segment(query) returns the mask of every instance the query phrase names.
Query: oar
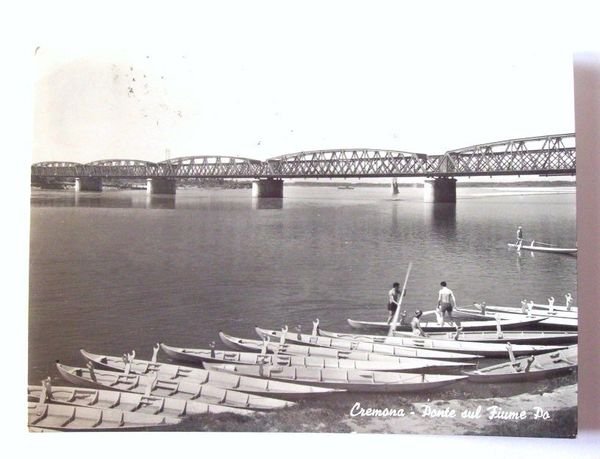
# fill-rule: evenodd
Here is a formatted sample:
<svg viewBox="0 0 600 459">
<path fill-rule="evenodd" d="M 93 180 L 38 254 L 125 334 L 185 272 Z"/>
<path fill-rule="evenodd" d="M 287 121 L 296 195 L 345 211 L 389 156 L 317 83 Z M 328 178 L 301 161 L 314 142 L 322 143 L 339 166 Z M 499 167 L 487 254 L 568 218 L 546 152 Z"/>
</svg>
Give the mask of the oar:
<svg viewBox="0 0 600 459">
<path fill-rule="evenodd" d="M 388 336 L 392 336 L 396 328 L 399 314 L 401 309 L 402 300 L 405 294 L 408 280 L 412 266 L 412 262 L 410 262 L 408 268 L 404 283 L 399 300 L 398 305 L 393 316 L 393 317 L 388 334 Z"/>
</svg>

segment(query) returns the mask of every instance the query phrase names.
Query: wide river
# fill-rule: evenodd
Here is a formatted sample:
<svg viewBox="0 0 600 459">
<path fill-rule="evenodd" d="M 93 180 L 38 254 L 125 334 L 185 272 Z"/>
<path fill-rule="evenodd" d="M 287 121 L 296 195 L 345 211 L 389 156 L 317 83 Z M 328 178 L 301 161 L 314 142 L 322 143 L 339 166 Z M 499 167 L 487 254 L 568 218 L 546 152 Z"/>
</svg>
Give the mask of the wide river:
<svg viewBox="0 0 600 459">
<path fill-rule="evenodd" d="M 312 319 L 319 318 L 324 329 L 348 331 L 347 318 L 381 320 L 387 318 L 386 295 L 394 281 L 403 282 L 409 261 L 413 265 L 403 306 L 410 312 L 417 308 L 432 309 L 436 304 L 440 280 L 446 280 L 462 306 L 481 300 L 491 304 L 518 306 L 522 297 L 544 303 L 550 295 L 563 305 L 565 292 L 576 296 L 576 257 L 546 254 L 517 253 L 506 246 L 515 239 L 517 225 L 523 225 L 525 238 L 570 247 L 575 245 L 575 188 L 459 188 L 457 205 L 423 204 L 421 188 L 400 188 L 400 195 L 392 196 L 389 188 L 354 188 L 286 186 L 284 200 L 252 200 L 249 190 L 216 190 L 178 189 L 176 197 L 148 196 L 141 190 L 82 193 L 32 190 L 31 207 L 29 343 L 29 381 L 34 384 L 47 375 L 57 376 L 54 360 L 77 366 L 83 363 L 79 350 L 118 355 L 135 348 L 139 357 L 150 358 L 153 344 L 159 342 L 185 347 L 208 347 L 220 330 L 236 336 L 255 338 L 254 325 L 277 329 L 287 323 L 292 331 L 298 323 L 309 333 Z"/>
</svg>

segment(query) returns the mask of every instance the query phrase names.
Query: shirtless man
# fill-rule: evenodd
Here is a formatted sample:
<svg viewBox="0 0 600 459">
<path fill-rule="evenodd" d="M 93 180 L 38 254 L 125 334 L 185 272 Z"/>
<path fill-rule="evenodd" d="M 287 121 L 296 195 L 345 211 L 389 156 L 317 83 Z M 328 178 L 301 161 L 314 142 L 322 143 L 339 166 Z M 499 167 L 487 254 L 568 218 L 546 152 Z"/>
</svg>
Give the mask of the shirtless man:
<svg viewBox="0 0 600 459">
<path fill-rule="evenodd" d="M 420 318 L 422 315 L 422 311 L 417 309 L 415 312 L 415 316 L 411 319 L 411 328 L 414 335 L 419 336 L 427 337 L 427 335 L 423 330 L 420 324 Z"/>
<path fill-rule="evenodd" d="M 456 308 L 456 302 L 455 297 L 452 291 L 447 287 L 447 283 L 443 280 L 440 284 L 442 288 L 439 290 L 438 299 L 438 304 L 437 308 L 443 320 L 446 314 L 447 314 L 450 320 L 455 323 L 456 327 L 460 327 L 460 322 L 454 319 L 452 315 L 452 311 L 455 306 Z"/>
<path fill-rule="evenodd" d="M 401 293 L 400 286 L 399 282 L 395 282 L 392 289 L 388 293 L 388 301 L 387 308 L 389 313 L 387 323 L 389 324 L 392 319 L 394 314 L 398 307 Z"/>
</svg>

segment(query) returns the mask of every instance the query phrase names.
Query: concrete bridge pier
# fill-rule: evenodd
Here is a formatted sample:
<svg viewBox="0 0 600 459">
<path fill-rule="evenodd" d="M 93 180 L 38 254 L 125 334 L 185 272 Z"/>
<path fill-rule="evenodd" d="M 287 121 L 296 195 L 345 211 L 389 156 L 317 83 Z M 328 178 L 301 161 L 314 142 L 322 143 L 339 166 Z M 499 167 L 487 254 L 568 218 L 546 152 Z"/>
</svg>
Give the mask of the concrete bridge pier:
<svg viewBox="0 0 600 459">
<path fill-rule="evenodd" d="M 456 184 L 457 180 L 453 178 L 440 177 L 430 180 L 425 180 L 424 187 L 424 203 L 456 203 Z"/>
<path fill-rule="evenodd" d="M 252 183 L 252 197 L 263 198 L 283 198 L 283 179 L 260 179 Z"/>
<path fill-rule="evenodd" d="M 399 188 L 397 178 L 393 178 L 391 184 L 391 190 L 393 195 L 397 195 L 399 192 Z"/>
<path fill-rule="evenodd" d="M 75 179 L 75 192 L 84 191 L 89 191 L 98 192 L 102 191 L 102 179 L 99 177 L 79 177 Z"/>
<path fill-rule="evenodd" d="M 147 178 L 147 194 L 169 194 L 173 195 L 176 194 L 176 180 L 160 177 L 155 177 L 151 178 Z"/>
</svg>

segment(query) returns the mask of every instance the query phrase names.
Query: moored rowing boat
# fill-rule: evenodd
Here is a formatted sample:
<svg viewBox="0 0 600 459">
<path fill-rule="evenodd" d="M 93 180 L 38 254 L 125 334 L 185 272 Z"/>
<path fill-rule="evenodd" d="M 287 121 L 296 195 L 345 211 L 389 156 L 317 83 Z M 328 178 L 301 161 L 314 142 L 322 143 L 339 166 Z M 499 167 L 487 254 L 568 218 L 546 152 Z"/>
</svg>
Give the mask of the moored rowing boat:
<svg viewBox="0 0 600 459">
<path fill-rule="evenodd" d="M 37 402 L 28 402 L 28 426 L 37 429 L 45 429 L 71 431 L 137 429 L 151 427 L 163 427 L 181 422 L 180 418 L 125 411 L 116 409 L 75 406 Z"/>
<path fill-rule="evenodd" d="M 443 339 L 438 339 L 429 337 L 409 336 L 391 336 L 363 335 L 339 333 L 331 332 L 319 329 L 319 334 L 325 337 L 354 341 L 361 341 L 371 343 L 377 343 L 395 346 L 404 346 L 413 347 L 419 349 L 426 349 L 446 351 L 450 351 L 458 353 L 468 353 L 480 355 L 487 357 L 508 357 L 508 352 L 506 346 L 501 343 L 485 343 Z M 567 346 L 519 345 L 513 345 L 512 348 L 514 355 L 527 355 L 538 354 L 558 350 Z"/>
<path fill-rule="evenodd" d="M 454 383 L 465 378 L 465 376 L 404 373 L 377 372 L 369 371 L 338 369 L 321 369 L 301 367 L 287 367 L 263 365 L 208 364 L 206 364 L 211 369 L 237 374 L 309 384 L 325 387 L 342 389 L 353 392 L 383 392 L 394 393 L 428 391 Z"/>
<path fill-rule="evenodd" d="M 577 343 L 578 337 L 577 332 L 563 331 L 548 331 L 544 330 L 534 331 L 507 331 L 501 330 L 500 333 L 491 331 L 475 332 L 460 332 L 457 337 L 455 332 L 442 332 L 428 333 L 428 338 L 463 341 L 502 343 L 510 342 L 514 344 L 565 345 Z M 393 336 L 403 336 L 414 337 L 415 335 L 410 332 L 395 332 Z"/>
<path fill-rule="evenodd" d="M 441 350 L 422 349 L 413 347 L 408 347 L 400 345 L 382 344 L 357 340 L 338 339 L 321 336 L 307 335 L 299 333 L 291 333 L 283 331 L 268 330 L 256 327 L 256 332 L 263 338 L 269 337 L 273 339 L 306 345 L 326 347 L 329 348 L 347 350 L 360 350 L 368 352 L 397 356 L 422 358 L 429 359 L 459 361 L 474 360 L 483 356 L 471 353 L 459 353 Z"/>
<path fill-rule="evenodd" d="M 163 397 L 171 397 L 239 408 L 259 410 L 271 410 L 294 405 L 294 403 L 282 400 L 234 391 L 192 381 L 172 381 L 160 378 L 156 375 L 150 376 L 130 374 L 125 374 L 117 372 L 71 367 L 57 363 L 58 371 L 65 380 L 76 385 L 90 385 L 94 387 L 101 387 Z"/>
<path fill-rule="evenodd" d="M 246 351 L 262 352 L 263 350 L 276 354 L 296 355 L 310 357 L 323 357 L 327 358 L 359 360 L 373 362 L 379 362 L 383 361 L 403 364 L 406 359 L 414 360 L 412 357 L 399 357 L 377 353 L 355 350 L 343 350 L 323 347 L 303 345 L 272 343 L 268 340 L 262 342 L 257 340 L 233 337 L 220 331 L 219 335 L 222 341 L 231 348 Z M 467 362 L 456 362 L 427 359 L 417 359 L 420 360 L 426 360 L 430 362 L 432 366 L 428 368 L 429 370 L 439 372 L 452 367 L 456 368 L 462 366 L 474 366 Z"/>
<path fill-rule="evenodd" d="M 333 391 L 325 388 L 310 386 L 305 386 L 276 381 L 266 381 L 261 379 L 242 376 L 237 376 L 196 368 L 181 366 L 158 362 L 129 358 L 126 363 L 123 358 L 111 356 L 93 354 L 81 349 L 84 357 L 98 366 L 108 369 L 120 371 L 128 371 L 134 374 L 149 375 L 157 374 L 159 378 L 171 381 L 188 381 L 203 384 L 209 384 L 215 387 L 234 390 L 240 392 L 290 400 L 323 395 Z"/>
<path fill-rule="evenodd" d="M 236 352 L 207 349 L 176 348 L 161 343 L 161 348 L 170 358 L 197 364 L 212 363 L 229 363 L 253 365 L 258 364 L 285 366 L 293 366 L 313 368 L 334 368 L 379 371 L 416 372 L 446 372 L 472 366 L 475 364 L 446 361 L 440 361 L 429 359 L 407 358 L 392 358 L 385 360 L 360 360 L 348 358 L 344 351 L 336 351 L 335 356 L 327 357 L 308 355 L 298 355 L 279 353 Z M 275 351 L 277 344 L 271 344 L 270 349 Z M 305 351 L 308 346 L 301 346 Z"/>
<path fill-rule="evenodd" d="M 503 330 L 523 329 L 539 323 L 545 319 L 544 318 L 513 318 L 499 321 Z M 386 322 L 363 321 L 347 319 L 350 326 L 356 329 L 364 329 L 386 331 L 390 330 L 390 324 Z M 474 321 L 465 321 L 461 323 L 463 331 L 488 331 L 496 329 L 496 324 L 493 320 Z M 441 325 L 436 322 L 421 322 L 421 328 L 426 332 L 441 332 L 456 331 L 456 324 L 445 322 Z M 410 326 L 406 325 L 402 325 L 395 329 L 399 331 L 410 331 Z"/>
<path fill-rule="evenodd" d="M 185 400 L 168 397 L 147 396 L 143 394 L 121 391 L 77 387 L 53 386 L 47 390 L 45 397 L 42 386 L 29 385 L 28 390 L 28 397 L 29 401 L 58 403 L 62 404 L 93 407 L 98 408 L 116 408 L 123 411 L 127 411 L 172 417 L 178 417 L 189 415 L 228 413 L 243 415 L 255 414 L 255 411 L 221 405 L 203 403 L 197 401 Z"/>
<path fill-rule="evenodd" d="M 469 381 L 488 383 L 532 381 L 577 370 L 578 360 L 577 356 L 578 350 L 577 344 L 562 350 L 519 359 L 472 371 L 465 371 L 465 374 L 469 376 Z"/>
<path fill-rule="evenodd" d="M 578 319 L 578 312 L 574 311 L 561 311 L 529 308 L 530 307 L 524 308 L 501 306 L 475 303 L 476 309 L 471 309 L 459 307 L 456 311 L 468 314 L 474 312 L 479 312 L 483 314 L 486 312 L 495 312 L 514 314 L 526 317 L 562 318 L 569 319 Z"/>
<path fill-rule="evenodd" d="M 522 317 L 526 319 L 530 318 L 538 320 L 538 325 L 542 326 L 558 328 L 568 330 L 576 330 L 578 326 L 578 318 L 550 317 L 533 313 L 531 316 L 526 315 L 520 312 L 519 313 L 499 312 L 489 311 L 483 312 L 476 310 L 461 308 L 457 309 L 462 313 L 476 318 L 499 319 L 501 322 L 511 320 L 516 317 Z M 469 322 L 463 322 L 464 325 Z"/>
</svg>

